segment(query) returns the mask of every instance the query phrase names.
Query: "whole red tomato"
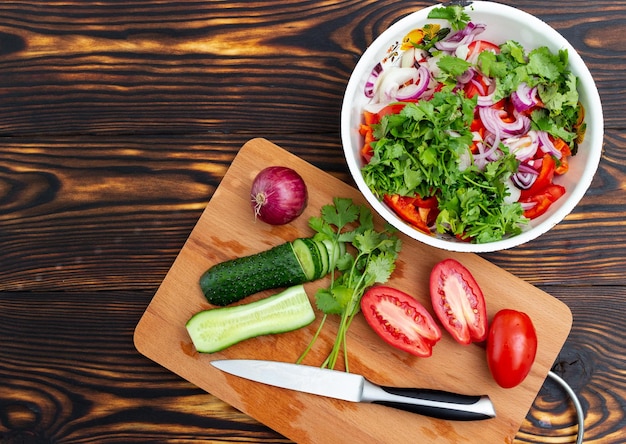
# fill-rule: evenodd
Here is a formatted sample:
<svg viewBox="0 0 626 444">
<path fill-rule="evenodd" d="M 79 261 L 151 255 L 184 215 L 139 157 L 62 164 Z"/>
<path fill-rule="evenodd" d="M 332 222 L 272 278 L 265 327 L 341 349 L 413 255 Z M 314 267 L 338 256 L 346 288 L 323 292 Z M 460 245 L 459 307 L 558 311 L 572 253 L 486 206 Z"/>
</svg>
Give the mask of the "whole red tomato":
<svg viewBox="0 0 626 444">
<path fill-rule="evenodd" d="M 366 291 L 361 300 L 361 309 L 368 324 L 383 340 L 392 346 L 420 357 L 428 357 L 432 355 L 432 348 L 441 338 L 441 332 L 432 317 L 423 305 L 411 296 L 399 290 L 386 286 L 375 286 Z"/>
<path fill-rule="evenodd" d="M 511 388 L 517 386 L 526 378 L 535 360 L 537 347 L 537 338 L 535 329 L 529 316 L 525 313 L 510 309 L 503 309 L 496 313 L 491 323 L 487 340 L 487 360 L 489 368 L 496 382 L 503 388 Z"/>
</svg>

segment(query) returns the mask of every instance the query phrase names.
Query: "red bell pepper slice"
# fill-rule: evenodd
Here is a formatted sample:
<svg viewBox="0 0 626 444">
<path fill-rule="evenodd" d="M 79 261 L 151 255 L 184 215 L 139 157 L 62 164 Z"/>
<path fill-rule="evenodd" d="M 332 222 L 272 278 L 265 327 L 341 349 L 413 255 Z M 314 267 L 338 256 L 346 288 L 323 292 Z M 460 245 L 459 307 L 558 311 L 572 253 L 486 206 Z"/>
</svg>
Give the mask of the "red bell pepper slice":
<svg viewBox="0 0 626 444">
<path fill-rule="evenodd" d="M 524 202 L 536 202 L 535 206 L 529 209 L 524 211 L 524 216 L 529 219 L 533 219 L 540 216 L 545 213 L 552 204 L 565 194 L 566 190 L 563 186 L 555 184 L 551 184 L 546 187 L 542 193 L 533 196 Z"/>
<path fill-rule="evenodd" d="M 385 195 L 382 200 L 402 219 L 417 229 L 430 235 L 430 230 L 425 219 L 422 215 L 423 212 L 416 205 L 416 197 L 406 196 L 401 196 L 397 194 Z"/>
<path fill-rule="evenodd" d="M 560 151 L 562 155 L 557 164 L 555 170 L 555 174 L 560 175 L 565 174 L 569 168 L 568 157 L 571 156 L 571 150 L 569 145 L 561 138 L 553 139 L 553 143 L 556 149 Z"/>
<path fill-rule="evenodd" d="M 364 138 L 364 143 L 361 150 L 361 154 L 365 162 L 369 162 L 374 154 L 370 144 L 374 139 L 372 126 L 380 123 L 383 116 L 391 114 L 397 114 L 405 107 L 406 103 L 398 102 L 386 106 L 376 113 L 365 111 L 363 113 L 364 123 L 359 127 L 359 132 Z"/>
<path fill-rule="evenodd" d="M 539 175 L 531 187 L 529 189 L 521 190 L 520 201 L 524 201 L 543 192 L 543 190 L 551 184 L 555 173 L 556 163 L 553 157 L 549 154 L 545 154 L 542 159 L 542 166 Z"/>
<path fill-rule="evenodd" d="M 359 133 L 363 136 L 364 140 L 363 146 L 361 150 L 361 155 L 367 164 L 373 156 L 373 149 L 370 144 L 375 140 L 373 134 L 372 127 L 366 124 L 362 124 L 359 129 Z"/>
</svg>

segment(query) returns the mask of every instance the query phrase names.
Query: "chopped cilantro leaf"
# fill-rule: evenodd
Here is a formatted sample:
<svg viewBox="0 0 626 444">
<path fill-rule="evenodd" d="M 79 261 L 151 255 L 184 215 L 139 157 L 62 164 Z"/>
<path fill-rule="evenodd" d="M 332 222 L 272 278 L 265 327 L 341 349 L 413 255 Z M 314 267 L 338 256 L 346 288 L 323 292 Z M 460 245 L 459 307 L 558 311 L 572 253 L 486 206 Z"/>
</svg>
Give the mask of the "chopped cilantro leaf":
<svg viewBox="0 0 626 444">
<path fill-rule="evenodd" d="M 399 114 L 385 116 L 374 132 L 378 140 L 371 144 L 374 150 L 374 157 L 362 169 L 364 180 L 377 196 L 381 197 L 387 194 L 413 195 L 417 194 L 423 198 L 437 195 L 440 205 L 440 213 L 436 223 L 438 231 L 469 237 L 476 242 L 488 242 L 501 239 L 506 235 L 519 232 L 519 224 L 525 222 L 520 204 L 504 204 L 509 192 L 504 183 L 517 168 L 517 161 L 513 155 L 505 154 L 499 160 L 488 163 L 484 171 L 471 167 L 462 171 L 459 167 L 462 155 L 469 155 L 469 149 L 472 142 L 472 134 L 469 128 L 474 116 L 475 100 L 453 92 L 440 92 L 435 94 L 432 100 L 406 104 Z"/>
<path fill-rule="evenodd" d="M 444 55 L 439 60 L 437 64 L 441 70 L 455 77 L 462 75 L 472 64 L 460 58 L 454 56 Z"/>
<path fill-rule="evenodd" d="M 429 12 L 428 18 L 433 19 L 440 19 L 447 20 L 450 24 L 452 29 L 456 31 L 465 28 L 470 21 L 470 17 L 461 5 L 451 5 L 443 7 L 435 8 Z"/>
<path fill-rule="evenodd" d="M 541 129 L 568 142 L 572 141 L 576 136 L 574 129 L 579 111 L 579 97 L 577 87 L 577 78 L 568 70 L 568 50 L 561 50 L 556 54 L 552 53 L 547 47 L 540 47 L 531 51 L 526 55 L 523 48 L 519 43 L 512 41 L 506 41 L 500 48 L 500 54 L 484 52 L 479 56 L 478 66 L 482 73 L 494 79 L 496 83 L 496 90 L 494 94 L 494 101 L 510 96 L 523 81 L 531 87 L 537 87 L 539 97 L 545 108 L 541 113 L 533 113 L 533 123 L 536 129 Z"/>
</svg>

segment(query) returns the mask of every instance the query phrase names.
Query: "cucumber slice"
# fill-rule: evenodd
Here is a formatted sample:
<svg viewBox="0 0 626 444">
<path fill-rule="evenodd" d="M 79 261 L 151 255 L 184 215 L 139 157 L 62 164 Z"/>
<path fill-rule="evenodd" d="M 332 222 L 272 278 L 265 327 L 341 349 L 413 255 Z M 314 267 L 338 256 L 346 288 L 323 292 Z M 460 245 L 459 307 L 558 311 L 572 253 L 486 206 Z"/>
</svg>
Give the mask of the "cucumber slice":
<svg viewBox="0 0 626 444">
<path fill-rule="evenodd" d="M 327 253 L 329 257 L 329 272 L 334 269 L 339 258 L 343 256 L 346 252 L 346 247 L 344 242 L 336 242 L 325 238 L 322 242 L 323 242 L 326 248 Z"/>
<path fill-rule="evenodd" d="M 321 241 L 314 239 L 315 244 L 319 253 L 321 261 L 322 269 L 320 273 L 320 278 L 324 276 L 330 272 L 330 265 L 328 252 L 325 244 Z"/>
<path fill-rule="evenodd" d="M 296 285 L 272 296 L 248 304 L 207 310 L 195 314 L 186 324 L 186 328 L 197 351 L 203 353 L 214 353 L 244 340 L 263 335 L 279 333 L 290 331 L 309 325 L 316 317 L 308 297 L 302 285 Z"/>
<path fill-rule="evenodd" d="M 310 238 L 300 238 L 295 240 L 292 244 L 294 252 L 300 263 L 302 270 L 305 274 L 308 280 L 314 280 L 320 278 L 322 275 L 322 262 L 319 251 L 314 241 Z"/>
</svg>

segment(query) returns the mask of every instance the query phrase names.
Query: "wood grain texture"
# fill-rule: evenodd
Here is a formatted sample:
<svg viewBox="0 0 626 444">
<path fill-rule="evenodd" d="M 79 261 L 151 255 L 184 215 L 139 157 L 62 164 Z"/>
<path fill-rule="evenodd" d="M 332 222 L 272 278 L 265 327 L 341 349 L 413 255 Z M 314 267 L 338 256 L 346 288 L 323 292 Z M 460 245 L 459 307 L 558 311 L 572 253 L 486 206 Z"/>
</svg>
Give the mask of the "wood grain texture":
<svg viewBox="0 0 626 444">
<path fill-rule="evenodd" d="M 3 252 L 0 274 L 0 290 L 38 290 L 70 289 L 79 284 L 91 289 L 138 288 L 155 290 L 167 271 L 238 150 L 251 137 L 245 134 L 223 136 L 148 136 L 137 138 L 130 136 L 47 139 L 23 139 L 0 142 L 0 187 L 3 191 L 0 218 L 0 248 Z M 533 284 L 591 285 L 601 279 L 605 285 L 624 285 L 626 277 L 622 246 L 625 241 L 624 217 L 626 178 L 624 134 L 608 130 L 605 143 L 605 153 L 591 187 L 575 211 L 542 238 L 509 251 L 482 255 L 491 261 Z M 278 136 L 267 134 L 269 139 L 316 166 L 351 184 L 338 138 L 334 135 Z M 562 272 L 564 255 L 568 258 L 567 274 Z M 81 272 L 67 276 L 73 268 Z"/>
<path fill-rule="evenodd" d="M 229 2 L 215 0 L 178 2 L 61 2 L 1 3 L 0 41 L 2 49 L 0 134 L 118 134 L 122 133 L 175 134 L 239 131 L 337 133 L 343 88 L 359 56 L 377 35 L 402 16 L 437 2 L 356 0 L 327 2 L 299 1 Z M 590 68 L 601 91 L 606 110 L 607 128 L 624 127 L 624 117 L 618 111 L 625 99 L 626 79 L 622 57 L 624 46 L 622 36 L 626 29 L 619 17 L 620 3 L 576 0 L 555 8 L 552 3 L 519 1 L 510 3 L 547 21 L 572 42 Z"/>
<path fill-rule="evenodd" d="M 0 2 L 0 317 L 0 442 L 128 442 L 132 441 L 281 442 L 285 440 L 217 401 L 202 409 L 203 400 L 212 398 L 138 355 L 131 344 L 131 329 L 161 282 L 242 143 L 261 135 L 349 183 L 339 139 L 339 107 L 350 72 L 367 44 L 398 18 L 435 1 L 373 0 L 328 1 L 112 0 L 23 1 Z M 620 443 L 626 441 L 626 389 L 624 385 L 625 240 L 626 124 L 623 111 L 626 100 L 626 2 L 610 0 L 516 0 L 507 2 L 543 19 L 564 35 L 580 53 L 593 74 L 603 100 L 606 131 L 604 155 L 591 188 L 577 209 L 551 232 L 520 248 L 483 257 L 566 302 L 575 314 L 572 332 L 555 367 L 572 384 L 583 399 L 587 416 L 586 443 Z M 547 384 L 515 442 L 572 442 L 575 431 L 571 405 L 563 403 L 563 393 Z M 118 362 L 134 371 L 135 385 L 126 386 L 130 371 L 121 371 Z M 52 419 L 44 424 L 30 420 L 43 415 Z M 100 316 L 101 304 L 117 307 Z M 125 394 L 115 400 L 108 392 Z M 75 334 L 74 323 L 85 334 Z"/>
<path fill-rule="evenodd" d="M 160 442 L 197 439 L 202 442 L 289 442 L 246 416 L 137 353 L 132 342 L 133 330 L 154 294 L 146 291 L 102 291 L 98 292 L 56 292 L 0 293 L 0 437 L 6 442 L 78 442 L 90 439 L 102 442 Z M 587 310 L 588 292 L 584 287 L 574 287 L 561 292 L 552 288 L 554 295 L 569 305 L 577 315 L 569 338 L 555 364 L 555 369 L 567 379 L 579 395 L 586 410 L 595 409 L 587 417 L 586 441 L 591 443 L 622 442 L 623 424 L 619 412 L 623 405 L 626 381 L 618 376 L 623 366 L 626 321 L 616 309 Z M 564 394 L 559 388 L 547 381 L 521 427 L 515 442 L 559 443 L 575 434 L 575 419 Z M 605 287 L 604 293 L 609 301 L 619 305 L 625 295 L 622 287 Z M 606 318 L 611 319 L 611 332 L 597 330 Z M 607 351 L 599 353 L 597 343 L 607 344 Z"/>
<path fill-rule="evenodd" d="M 287 442 L 278 438 L 274 432 L 246 417 L 212 396 L 138 354 L 133 346 L 132 337 L 134 328 L 153 295 L 147 292 L 129 292 L 61 293 L 35 293 L 3 294 L 0 298 L 0 315 L 3 327 L 0 331 L 0 443 L 103 442 L 158 442 L 194 439 L 216 442 Z"/>
</svg>

